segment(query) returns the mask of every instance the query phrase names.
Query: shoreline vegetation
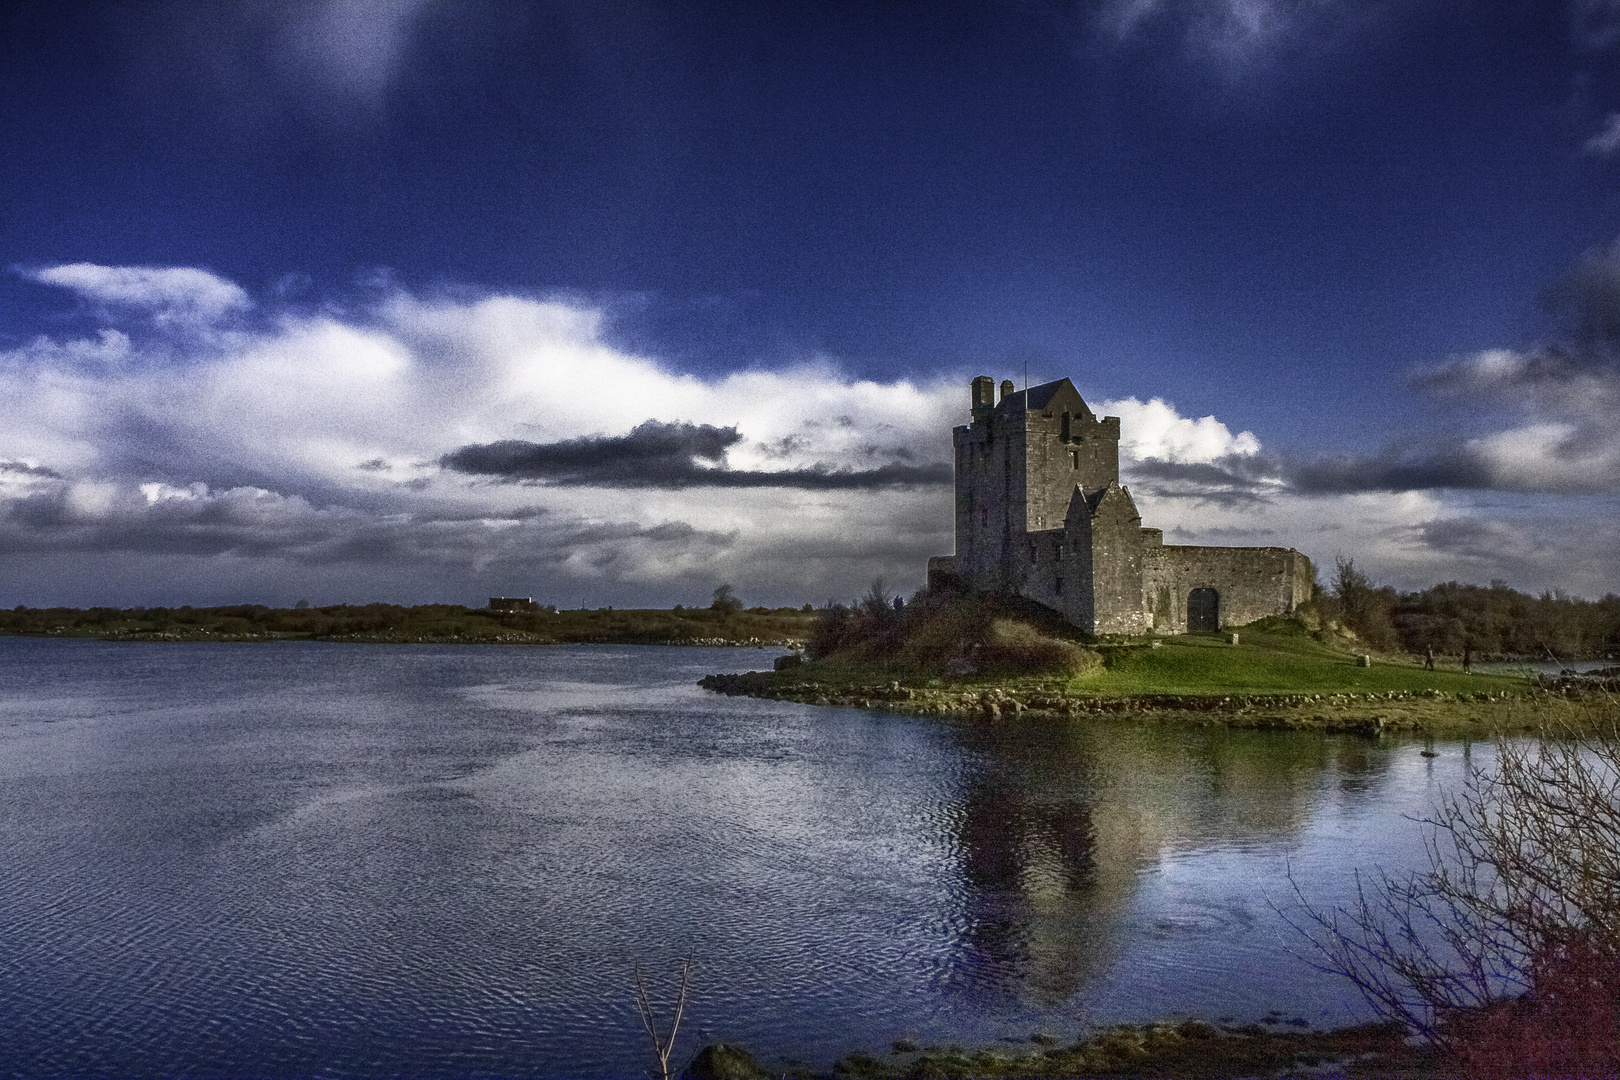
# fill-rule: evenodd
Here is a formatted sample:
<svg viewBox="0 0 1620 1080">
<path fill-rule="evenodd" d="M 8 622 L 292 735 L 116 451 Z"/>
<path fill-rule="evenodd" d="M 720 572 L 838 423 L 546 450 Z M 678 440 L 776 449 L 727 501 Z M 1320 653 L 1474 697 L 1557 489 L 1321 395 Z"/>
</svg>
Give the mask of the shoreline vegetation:
<svg viewBox="0 0 1620 1080">
<path fill-rule="evenodd" d="M 948 718 L 994 720 L 1010 716 L 1184 724 L 1377 735 L 1398 732 L 1464 737 L 1537 729 L 1565 721 L 1568 699 L 1613 686 L 1615 679 L 1532 676 L 1529 658 L 1475 653 L 1418 656 L 1374 647 L 1314 605 L 1215 634 L 1087 639 L 1043 607 L 1005 598 L 923 592 L 904 605 L 875 587 L 857 606 L 821 608 L 804 652 L 777 660 L 774 671 L 707 675 L 699 685 L 722 694 Z M 1489 660 L 1526 663 L 1523 671 L 1468 669 Z"/>
<path fill-rule="evenodd" d="M 1316 1075 L 1417 1078 L 1448 1075 L 1435 1052 L 1407 1041 L 1398 1024 L 1372 1023 L 1327 1030 L 1312 1029 L 1302 1018 L 1284 1019 L 1280 1013 L 1248 1025 L 1214 1024 L 1195 1019 L 1099 1027 L 1071 1044 L 1040 1032 L 1024 1040 L 1008 1038 L 991 1047 L 921 1046 L 908 1039 L 897 1039 L 885 1055 L 856 1051 L 841 1057 L 828 1072 L 788 1063 L 786 1068 L 764 1068 L 745 1048 L 723 1043 L 706 1045 L 680 1074 L 683 1080 L 823 1080 L 945 1080 L 949 1078 L 1111 1078 L 1115 1077 L 1216 1078 Z"/>
<path fill-rule="evenodd" d="M 275 609 L 260 605 L 235 605 L 206 608 L 71 609 L 65 608 L 0 610 L 0 635 L 94 638 L 107 641 L 214 642 L 314 641 L 398 644 L 414 643 L 522 645 L 587 644 L 640 644 L 685 646 L 802 647 L 815 620 L 809 608 L 742 608 L 740 602 L 701 608 L 560 610 L 550 607 L 511 611 L 438 604 L 407 607 L 380 603 Z"/>
</svg>

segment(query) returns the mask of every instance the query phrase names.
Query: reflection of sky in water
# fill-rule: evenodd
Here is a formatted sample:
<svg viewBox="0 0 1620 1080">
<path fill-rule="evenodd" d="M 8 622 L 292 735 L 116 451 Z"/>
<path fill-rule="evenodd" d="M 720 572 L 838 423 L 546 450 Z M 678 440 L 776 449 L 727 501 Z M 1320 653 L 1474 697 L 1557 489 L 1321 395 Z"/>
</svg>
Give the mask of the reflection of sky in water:
<svg viewBox="0 0 1620 1080">
<path fill-rule="evenodd" d="M 0 863 L 1 1062 L 30 1073 L 276 1072 L 626 1074 L 642 1067 L 627 975 L 638 961 L 659 970 L 690 950 L 700 961 L 693 1031 L 822 1062 L 853 1047 L 881 1050 L 898 1035 L 972 1042 L 1175 1012 L 1254 1019 L 1275 1008 L 1330 1023 L 1366 1015 L 1350 992 L 1294 957 L 1271 902 L 1289 903 L 1288 868 L 1314 901 L 1344 902 L 1355 866 L 1406 867 L 1422 852 L 1415 816 L 1463 769 L 1460 745 L 1423 760 L 1414 745 L 1343 738 L 1035 723 L 958 724 L 706 695 L 692 684 L 705 671 L 760 665 L 771 655 L 722 649 L 126 645 L 0 638 L 0 815 L 8 858 Z"/>
</svg>

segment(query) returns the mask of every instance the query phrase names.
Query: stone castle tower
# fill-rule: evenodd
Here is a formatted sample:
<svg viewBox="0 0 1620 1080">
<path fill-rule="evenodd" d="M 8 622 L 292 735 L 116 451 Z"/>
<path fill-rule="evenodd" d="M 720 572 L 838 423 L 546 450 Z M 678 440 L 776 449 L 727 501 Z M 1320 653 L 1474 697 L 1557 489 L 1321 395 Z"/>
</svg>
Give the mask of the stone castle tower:
<svg viewBox="0 0 1620 1080">
<path fill-rule="evenodd" d="M 1095 416 L 1067 378 L 1017 392 L 1010 381 L 1002 382 L 998 402 L 993 379 L 983 375 L 972 380 L 971 423 L 954 429 L 956 496 L 955 517 L 956 555 L 929 560 L 929 583 L 1022 596 L 1058 611 L 1081 630 L 1095 634 L 1173 633 L 1210 631 L 1289 611 L 1312 596 L 1313 572 L 1309 559 L 1293 549 L 1165 546 L 1161 530 L 1144 528 L 1128 489 L 1119 485 L 1120 418 Z"/>
</svg>

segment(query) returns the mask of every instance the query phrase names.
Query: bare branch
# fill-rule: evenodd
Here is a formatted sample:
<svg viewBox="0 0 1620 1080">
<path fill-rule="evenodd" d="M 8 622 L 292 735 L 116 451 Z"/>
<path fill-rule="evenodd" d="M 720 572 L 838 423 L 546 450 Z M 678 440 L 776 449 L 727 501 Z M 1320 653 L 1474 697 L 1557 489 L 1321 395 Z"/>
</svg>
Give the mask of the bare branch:
<svg viewBox="0 0 1620 1080">
<path fill-rule="evenodd" d="M 1401 881 L 1379 872 L 1369 886 L 1358 872 L 1356 901 L 1326 912 L 1312 907 L 1294 884 L 1297 912 L 1280 912 L 1315 952 L 1314 966 L 1350 979 L 1380 1015 L 1399 1022 L 1443 1051 L 1469 1075 L 1613 1075 L 1620 1067 L 1620 704 L 1611 696 L 1574 703 L 1570 708 L 1599 710 L 1527 740 L 1499 739 L 1494 769 L 1475 769 L 1461 791 L 1444 798 L 1425 821 L 1430 868 Z"/>
</svg>

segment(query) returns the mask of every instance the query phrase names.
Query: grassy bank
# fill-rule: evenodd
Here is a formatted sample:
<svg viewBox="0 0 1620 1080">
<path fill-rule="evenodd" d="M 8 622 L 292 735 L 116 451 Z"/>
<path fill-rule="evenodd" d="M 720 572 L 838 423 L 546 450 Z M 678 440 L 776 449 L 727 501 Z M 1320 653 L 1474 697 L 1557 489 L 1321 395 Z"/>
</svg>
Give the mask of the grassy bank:
<svg viewBox="0 0 1620 1080">
<path fill-rule="evenodd" d="M 1066 690 L 1103 695 L 1208 694 L 1425 694 L 1436 692 L 1451 695 L 1523 691 L 1528 682 L 1520 676 L 1463 673 L 1459 668 L 1432 670 L 1405 658 L 1381 657 L 1369 667 L 1360 666 L 1356 654 L 1335 648 L 1285 620 L 1269 620 L 1237 631 L 1238 644 L 1229 644 L 1225 636 L 1188 635 L 1162 639 L 1157 648 L 1150 643 L 1105 647 L 1106 665 L 1075 676 L 1066 683 Z"/>
<path fill-rule="evenodd" d="M 386 643 L 553 644 L 580 643 L 789 646 L 805 640 L 814 616 L 800 609 L 595 609 L 507 612 L 450 605 L 401 606 L 372 604 L 280 609 L 250 604 L 208 608 L 78 609 L 16 609 L 0 612 L 0 634 L 93 638 L 126 641 L 234 641 L 314 640 Z"/>
<path fill-rule="evenodd" d="M 1508 730 L 1532 730 L 1563 715 L 1567 692 L 1542 688 L 1523 676 L 1426 669 L 1421 663 L 1400 658 L 1375 658 L 1370 666 L 1361 666 L 1358 657 L 1284 619 L 1239 629 L 1237 645 L 1222 636 L 1185 636 L 1094 645 L 1101 661 L 1075 673 L 1025 676 L 928 675 L 875 665 L 840 663 L 837 658 L 800 664 L 782 671 L 710 676 L 702 684 L 721 693 L 936 716 L 990 718 L 1021 714 L 1069 717 L 1126 717 L 1143 721 L 1365 733 L 1410 732 L 1462 736 Z"/>
</svg>

